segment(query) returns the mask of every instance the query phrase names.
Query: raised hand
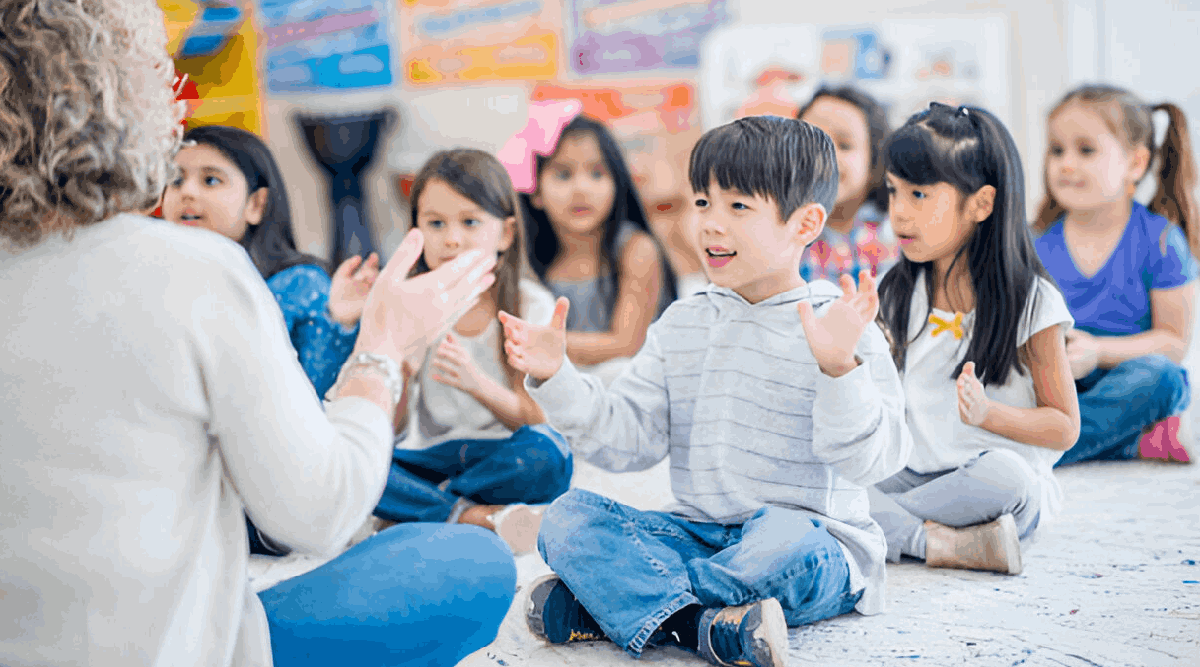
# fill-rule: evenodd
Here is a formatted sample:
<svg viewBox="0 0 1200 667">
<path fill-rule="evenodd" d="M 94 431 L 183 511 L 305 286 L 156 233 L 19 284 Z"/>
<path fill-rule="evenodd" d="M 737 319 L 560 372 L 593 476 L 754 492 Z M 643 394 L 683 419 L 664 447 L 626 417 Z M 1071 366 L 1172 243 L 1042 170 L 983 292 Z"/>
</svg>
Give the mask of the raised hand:
<svg viewBox="0 0 1200 667">
<path fill-rule="evenodd" d="M 376 280 L 364 306 L 356 350 L 377 352 L 390 356 L 399 363 L 420 357 L 433 338 L 475 303 L 479 295 L 495 282 L 493 271 L 496 259 L 494 255 L 475 251 L 465 253 L 435 270 L 413 278 L 407 278 L 407 274 L 420 256 L 423 248 L 423 236 L 419 230 L 412 229 Z"/>
<path fill-rule="evenodd" d="M 816 318 L 811 303 L 802 300 L 798 305 L 799 314 L 810 348 L 822 371 L 835 377 L 845 374 L 857 366 L 854 356 L 856 346 L 864 331 L 875 318 L 879 307 L 879 299 L 874 279 L 868 271 L 861 271 L 859 279 L 860 288 L 856 288 L 853 279 L 848 275 L 841 275 L 840 282 L 844 294 L 831 304 L 822 317 Z"/>
<path fill-rule="evenodd" d="M 957 380 L 958 410 L 962 422 L 974 426 L 981 426 L 988 416 L 991 406 L 991 400 L 986 396 L 984 387 L 975 375 L 975 362 L 966 362 Z"/>
<path fill-rule="evenodd" d="M 476 394 L 481 387 L 480 375 L 481 371 L 474 361 L 469 351 L 459 343 L 453 333 L 449 333 L 438 346 L 430 363 L 436 371 L 432 376 L 435 381 L 454 387 L 472 395 Z"/>
<path fill-rule="evenodd" d="M 538 380 L 546 380 L 556 374 L 562 365 L 566 349 L 566 333 L 565 324 L 570 302 L 564 297 L 559 297 L 556 302 L 554 312 L 548 326 L 534 325 L 508 313 L 501 311 L 499 317 L 504 329 L 505 339 L 505 349 L 510 364 L 513 368 Z"/>
<path fill-rule="evenodd" d="M 333 274 L 328 304 L 329 315 L 337 322 L 348 328 L 353 327 L 360 319 L 364 305 L 371 288 L 379 274 L 379 256 L 372 252 L 365 262 L 358 256 L 348 257 Z"/>
</svg>

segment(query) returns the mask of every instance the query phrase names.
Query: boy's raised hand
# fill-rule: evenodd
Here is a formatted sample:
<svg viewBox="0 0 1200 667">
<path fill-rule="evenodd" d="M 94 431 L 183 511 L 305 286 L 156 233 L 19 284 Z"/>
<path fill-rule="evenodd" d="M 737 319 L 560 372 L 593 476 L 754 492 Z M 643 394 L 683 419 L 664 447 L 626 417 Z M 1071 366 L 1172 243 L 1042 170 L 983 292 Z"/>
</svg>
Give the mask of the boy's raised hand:
<svg viewBox="0 0 1200 667">
<path fill-rule="evenodd" d="M 548 326 L 538 326 L 525 321 L 501 310 L 499 317 L 504 329 L 506 351 L 510 365 L 515 369 L 543 382 L 556 374 L 562 365 L 566 348 L 566 333 L 565 324 L 569 306 L 569 299 L 560 296 L 556 302 L 553 315 Z"/>
<path fill-rule="evenodd" d="M 859 289 L 849 275 L 841 275 L 840 282 L 844 294 L 831 304 L 823 316 L 816 319 L 811 303 L 802 300 L 798 305 L 799 315 L 810 347 L 822 371 L 831 376 L 838 377 L 854 369 L 857 365 L 855 358 L 855 348 L 865 329 L 875 319 L 879 306 L 879 299 L 874 278 L 869 271 L 861 271 L 859 278 Z"/>
</svg>

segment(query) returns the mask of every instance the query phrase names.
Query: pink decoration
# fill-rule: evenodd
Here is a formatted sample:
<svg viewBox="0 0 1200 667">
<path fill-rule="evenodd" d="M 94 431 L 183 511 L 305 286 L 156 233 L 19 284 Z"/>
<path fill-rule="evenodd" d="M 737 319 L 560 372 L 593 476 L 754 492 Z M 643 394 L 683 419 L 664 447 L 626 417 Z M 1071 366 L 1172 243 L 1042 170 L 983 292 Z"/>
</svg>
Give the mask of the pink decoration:
<svg viewBox="0 0 1200 667">
<path fill-rule="evenodd" d="M 529 102 L 529 123 L 515 135 L 495 155 L 506 168 L 517 191 L 531 194 L 536 191 L 536 162 L 535 153 L 547 156 L 552 154 L 565 127 L 582 112 L 583 106 L 581 100 L 560 100 L 562 101 Z"/>
</svg>

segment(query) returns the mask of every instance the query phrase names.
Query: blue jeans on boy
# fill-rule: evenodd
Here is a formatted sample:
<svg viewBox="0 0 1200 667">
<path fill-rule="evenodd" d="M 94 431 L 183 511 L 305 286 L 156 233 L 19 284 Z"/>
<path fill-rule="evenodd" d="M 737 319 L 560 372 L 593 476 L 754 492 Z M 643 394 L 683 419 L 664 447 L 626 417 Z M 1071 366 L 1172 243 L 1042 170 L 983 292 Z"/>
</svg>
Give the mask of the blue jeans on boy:
<svg viewBox="0 0 1200 667">
<path fill-rule="evenodd" d="M 353 547 L 329 563 L 259 593 L 267 615 L 275 667 L 320 666 L 346 664 L 434 667 L 453 665 L 493 641 L 515 595 L 516 567 L 510 550 L 496 535 L 475 526 L 436 524 L 406 524 L 389 528 Z"/>
<path fill-rule="evenodd" d="M 1130 460 L 1138 457 L 1142 430 L 1153 423 L 1182 412 L 1190 403 L 1190 388 L 1186 370 L 1163 355 L 1149 355 L 1130 360 L 1110 369 L 1097 369 L 1076 383 L 1081 419 L 1080 435 L 1075 445 L 1063 454 L 1055 467 L 1089 460 Z"/>
<path fill-rule="evenodd" d="M 542 557 L 597 622 L 611 640 L 637 658 L 647 645 L 662 644 L 666 637 L 656 629 L 671 615 L 692 603 L 710 607 L 738 606 L 774 596 L 781 603 L 789 626 L 798 626 L 850 612 L 861 596 L 861 591 L 850 592 L 849 568 L 840 545 L 820 523 L 797 511 L 766 505 L 740 526 L 698 522 L 663 512 L 644 512 L 583 489 L 572 489 L 557 500 L 544 512 L 538 546 Z"/>
<path fill-rule="evenodd" d="M 573 463 L 568 444 L 562 436 L 546 424 L 521 427 L 508 438 L 483 440 L 453 440 L 422 450 L 395 449 L 386 488 L 374 512 L 376 516 L 395 522 L 444 522 L 449 518 L 456 503 L 461 497 L 475 503 L 493 505 L 548 503 L 568 490 L 573 470 Z"/>
</svg>

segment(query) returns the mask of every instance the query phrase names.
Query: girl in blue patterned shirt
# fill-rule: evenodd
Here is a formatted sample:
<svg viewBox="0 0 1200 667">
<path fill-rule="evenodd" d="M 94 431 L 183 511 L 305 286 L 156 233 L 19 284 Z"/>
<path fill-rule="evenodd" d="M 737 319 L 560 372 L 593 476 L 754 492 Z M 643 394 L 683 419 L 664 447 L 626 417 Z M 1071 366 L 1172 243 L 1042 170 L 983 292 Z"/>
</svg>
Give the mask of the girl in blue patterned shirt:
<svg viewBox="0 0 1200 667">
<path fill-rule="evenodd" d="M 290 209 L 280 171 L 266 144 L 256 135 L 241 129 L 223 126 L 203 126 L 190 130 L 175 160 L 180 170 L 178 178 L 167 187 L 163 200 L 163 217 L 173 222 L 206 228 L 236 241 L 244 247 L 278 301 L 299 360 L 320 397 L 333 385 L 339 370 L 353 348 L 358 332 L 358 322 L 366 296 L 378 270 L 378 257 L 373 252 L 364 263 L 357 255 L 344 261 L 330 278 L 323 261 L 296 249 L 290 218 Z"/>
</svg>

